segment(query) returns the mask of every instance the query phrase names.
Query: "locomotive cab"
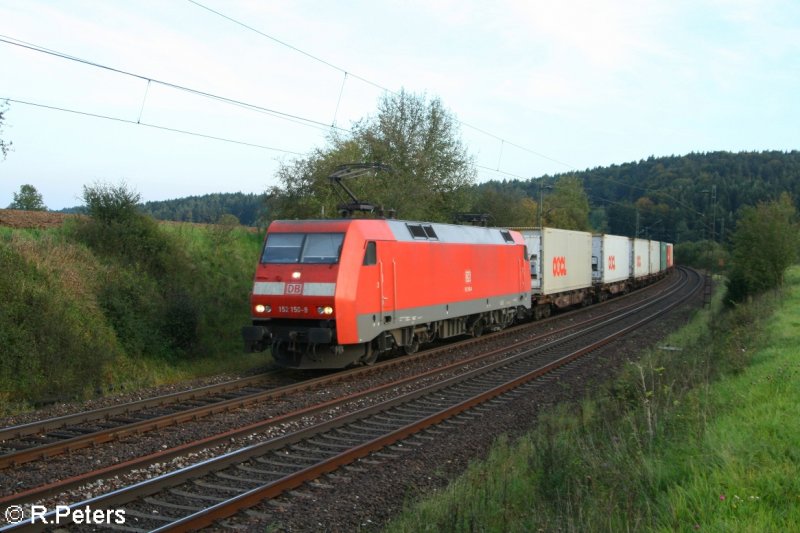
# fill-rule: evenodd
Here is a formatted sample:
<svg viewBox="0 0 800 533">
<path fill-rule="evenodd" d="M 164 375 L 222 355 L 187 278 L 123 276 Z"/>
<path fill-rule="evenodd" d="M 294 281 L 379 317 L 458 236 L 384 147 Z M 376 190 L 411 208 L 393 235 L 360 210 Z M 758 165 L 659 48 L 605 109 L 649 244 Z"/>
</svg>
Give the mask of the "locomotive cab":
<svg viewBox="0 0 800 533">
<path fill-rule="evenodd" d="M 241 330 L 248 351 L 259 351 L 271 348 L 273 357 L 280 366 L 295 368 L 323 368 L 342 367 L 365 358 L 368 345 L 353 339 L 347 332 L 353 329 L 346 318 L 341 325 L 339 316 L 352 316 L 356 300 L 356 287 L 360 274 L 360 265 L 374 263 L 375 244 L 373 240 L 368 247 L 361 225 L 351 220 L 315 221 L 276 221 L 270 226 L 256 271 L 250 303 L 252 325 Z"/>
<path fill-rule="evenodd" d="M 307 356 L 313 357 L 319 347 L 324 351 L 336 340 L 335 290 L 345 231 L 308 231 L 309 228 L 288 228 L 288 231 L 270 231 L 267 236 L 256 272 L 251 297 L 252 326 L 243 328 L 243 336 L 250 350 L 262 350 L 271 345 L 273 356 L 280 365 L 298 367 L 301 359 Z"/>
</svg>

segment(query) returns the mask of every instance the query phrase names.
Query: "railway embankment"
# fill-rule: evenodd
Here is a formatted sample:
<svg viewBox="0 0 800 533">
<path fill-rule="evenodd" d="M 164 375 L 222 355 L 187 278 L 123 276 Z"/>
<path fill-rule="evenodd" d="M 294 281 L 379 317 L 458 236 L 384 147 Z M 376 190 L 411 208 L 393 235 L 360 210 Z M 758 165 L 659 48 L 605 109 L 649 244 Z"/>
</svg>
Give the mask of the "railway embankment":
<svg viewBox="0 0 800 533">
<path fill-rule="evenodd" d="M 800 456 L 795 443 L 800 442 L 800 351 L 800 266 L 789 271 L 782 292 L 767 295 L 732 310 L 722 310 L 719 294 L 711 308 L 698 312 L 686 326 L 660 343 L 603 388 L 588 393 L 586 399 L 541 416 L 534 431 L 517 440 L 500 437 L 485 461 L 473 464 L 463 476 L 427 500 L 409 497 L 406 512 L 389 525 L 386 531 L 609 531 L 632 530 L 696 531 L 790 531 L 800 522 Z"/>
<path fill-rule="evenodd" d="M 3 211 L 0 215 L 0 347 L 0 416 L 72 400 L 83 400 L 107 393 L 133 392 L 146 387 L 239 370 L 265 363 L 267 356 L 243 356 L 238 328 L 248 320 L 248 300 L 254 258 L 257 254 L 263 237 L 236 225 L 201 226 L 186 224 L 158 224 L 149 218 L 130 215 L 130 219 L 100 223 L 86 217 L 60 217 L 50 213 Z"/>
</svg>

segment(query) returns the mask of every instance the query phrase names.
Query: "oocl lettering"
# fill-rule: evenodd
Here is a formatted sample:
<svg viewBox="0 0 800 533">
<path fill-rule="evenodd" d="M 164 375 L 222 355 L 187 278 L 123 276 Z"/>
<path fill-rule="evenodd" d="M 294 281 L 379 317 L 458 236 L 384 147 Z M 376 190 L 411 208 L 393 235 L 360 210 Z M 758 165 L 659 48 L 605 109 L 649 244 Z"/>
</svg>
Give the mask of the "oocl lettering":
<svg viewBox="0 0 800 533">
<path fill-rule="evenodd" d="M 565 256 L 554 256 L 552 264 L 552 272 L 554 277 L 560 277 L 567 276 L 567 271 L 566 260 Z"/>
</svg>

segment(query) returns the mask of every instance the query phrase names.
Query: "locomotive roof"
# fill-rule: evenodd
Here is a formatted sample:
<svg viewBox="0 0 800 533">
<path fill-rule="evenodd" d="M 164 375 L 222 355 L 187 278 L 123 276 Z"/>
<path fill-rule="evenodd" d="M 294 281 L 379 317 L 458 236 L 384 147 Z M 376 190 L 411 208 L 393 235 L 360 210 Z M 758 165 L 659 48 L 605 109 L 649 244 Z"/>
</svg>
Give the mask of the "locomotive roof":
<svg viewBox="0 0 800 533">
<path fill-rule="evenodd" d="M 369 225 L 385 225 L 397 241 L 422 241 L 452 243 L 485 244 L 514 244 L 514 239 L 508 229 L 470 226 L 441 223 L 388 219 L 331 219 L 327 220 L 288 220 L 276 221 L 279 226 L 283 226 L 280 231 L 285 231 L 295 225 L 299 231 L 321 231 L 323 226 L 329 231 L 345 231 L 350 224 Z"/>
<path fill-rule="evenodd" d="M 488 244 L 503 244 L 508 243 L 513 244 L 513 239 L 507 229 L 494 228 L 414 221 L 386 220 L 387 224 L 398 241 L 415 241 L 424 240 L 453 243 Z"/>
</svg>

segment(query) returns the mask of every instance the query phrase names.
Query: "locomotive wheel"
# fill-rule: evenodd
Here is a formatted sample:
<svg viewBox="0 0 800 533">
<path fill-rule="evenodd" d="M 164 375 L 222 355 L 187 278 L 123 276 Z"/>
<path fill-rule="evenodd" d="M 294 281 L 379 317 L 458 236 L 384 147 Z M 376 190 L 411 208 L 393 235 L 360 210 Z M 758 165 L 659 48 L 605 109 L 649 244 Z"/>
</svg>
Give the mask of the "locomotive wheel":
<svg viewBox="0 0 800 533">
<path fill-rule="evenodd" d="M 368 345 L 366 348 L 366 353 L 361 359 L 362 364 L 366 366 L 372 366 L 377 361 L 378 355 L 378 351 L 372 348 L 374 347 Z"/>
<path fill-rule="evenodd" d="M 543 308 L 542 309 L 542 317 L 544 318 L 548 318 L 551 314 L 551 307 L 549 304 L 545 304 Z"/>
<path fill-rule="evenodd" d="M 483 326 L 484 322 L 481 318 L 475 322 L 471 329 L 471 335 L 474 337 L 479 337 L 482 335 L 484 327 Z"/>
<path fill-rule="evenodd" d="M 416 353 L 419 349 L 420 344 L 417 335 L 414 335 L 411 343 L 403 347 L 405 354 L 410 355 Z"/>
</svg>

